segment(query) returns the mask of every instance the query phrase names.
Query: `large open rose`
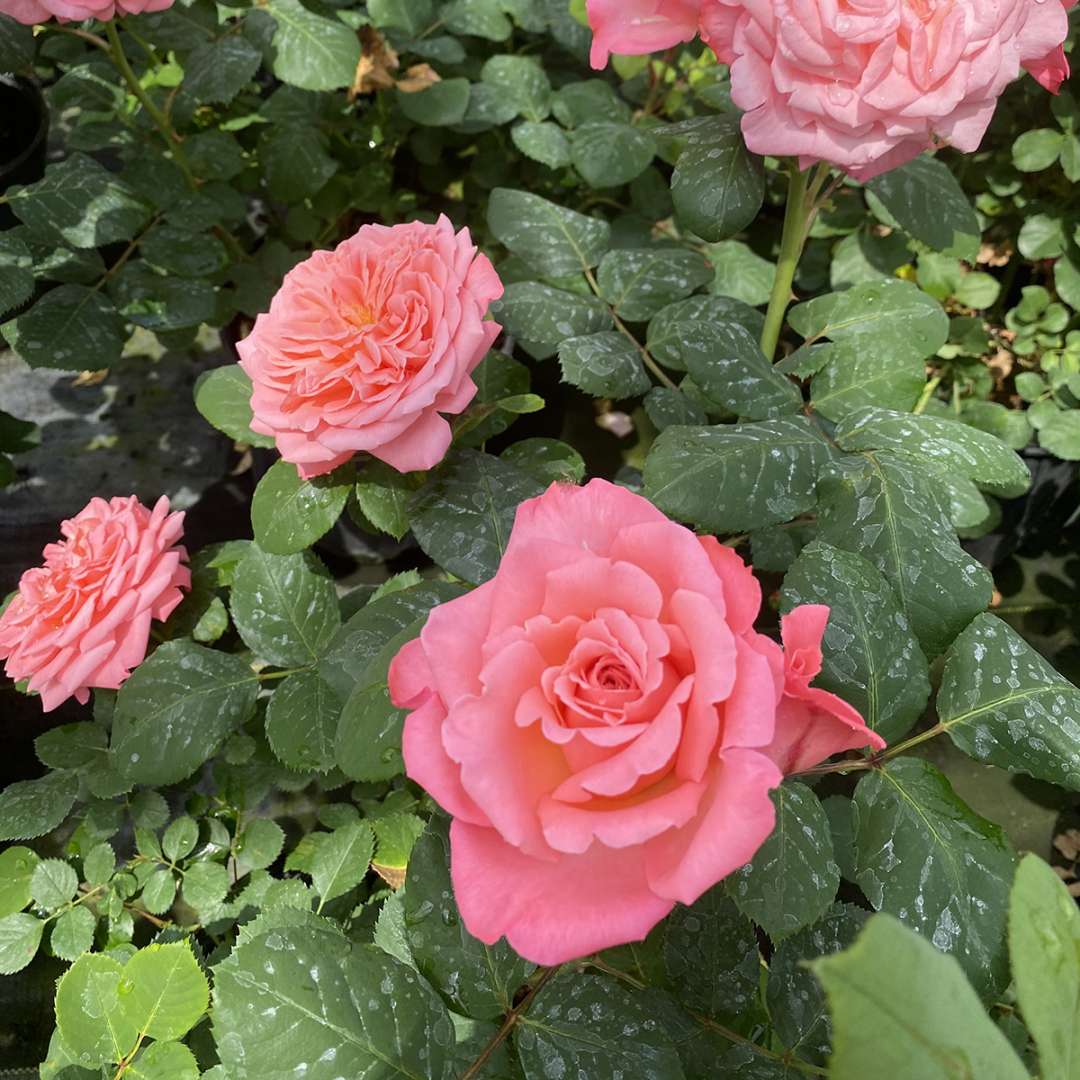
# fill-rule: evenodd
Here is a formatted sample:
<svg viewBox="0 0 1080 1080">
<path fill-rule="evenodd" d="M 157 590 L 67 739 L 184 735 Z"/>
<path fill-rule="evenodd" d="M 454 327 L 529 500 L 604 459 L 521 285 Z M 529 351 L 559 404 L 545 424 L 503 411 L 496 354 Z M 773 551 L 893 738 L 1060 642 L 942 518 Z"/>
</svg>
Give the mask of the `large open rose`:
<svg viewBox="0 0 1080 1080">
<path fill-rule="evenodd" d="M 49 712 L 71 696 L 86 703 L 91 688 L 119 688 L 146 654 L 152 619 L 165 620 L 182 599 L 181 590 L 191 585 L 185 549 L 177 544 L 182 535 L 184 513 L 169 511 L 169 500 L 162 496 L 151 510 L 132 496 L 108 500 L 93 498 L 79 514 L 61 524 L 62 540 L 44 547 L 44 565 L 26 571 L 21 577 L 18 591 L 0 617 L 0 658 L 6 658 L 5 673 L 14 680 L 28 680 L 29 689 L 40 693 L 44 712 Z"/>
<path fill-rule="evenodd" d="M 359 451 L 367 451 L 402 472 L 432 468 L 445 456 L 452 431 L 442 415 L 462 412 L 477 393 L 471 375 L 501 329 L 485 318 L 489 304 L 503 293 L 502 284 L 487 257 L 478 253 L 466 228 L 456 233 L 445 215 L 434 224 L 414 222 L 392 226 L 366 225 L 331 251 L 318 251 L 288 273 L 268 312 L 258 316 L 252 333 L 238 345 L 243 370 L 252 378 L 253 431 L 273 436 L 283 459 L 295 463 L 305 479 L 328 472 Z"/>
<path fill-rule="evenodd" d="M 521 505 L 497 576 L 466 595 L 433 610 L 420 636 L 400 650 L 389 671 L 394 704 L 411 710 L 403 732 L 406 769 L 451 815 L 452 877 L 457 901 L 469 932 L 489 943 L 505 935 L 519 954 L 547 965 L 644 936 L 677 902 L 689 903 L 752 856 L 774 827 L 770 793 L 786 771 L 802 770 L 843 749 L 884 745 L 848 704 L 808 684 L 819 669 L 826 607 L 797 608 L 782 623 L 786 649 L 751 629 L 762 602 L 756 579 L 732 550 L 675 524 L 643 498 L 598 479 L 581 488 L 555 484 L 543 495 Z"/>
<path fill-rule="evenodd" d="M 978 147 L 1002 91 L 1025 68 L 1054 93 L 1070 71 L 1062 47 L 1067 31 L 1067 10 L 1074 0 L 690 0 L 591 0 L 588 10 L 594 32 L 593 65 L 602 68 L 609 52 L 645 53 L 691 38 L 696 18 L 703 38 L 730 68 L 732 99 L 744 112 L 742 127 L 748 148 L 762 155 L 798 157 L 803 168 L 819 160 L 834 163 L 862 180 L 902 164 L 933 146 L 950 145 L 968 153 Z"/>
</svg>

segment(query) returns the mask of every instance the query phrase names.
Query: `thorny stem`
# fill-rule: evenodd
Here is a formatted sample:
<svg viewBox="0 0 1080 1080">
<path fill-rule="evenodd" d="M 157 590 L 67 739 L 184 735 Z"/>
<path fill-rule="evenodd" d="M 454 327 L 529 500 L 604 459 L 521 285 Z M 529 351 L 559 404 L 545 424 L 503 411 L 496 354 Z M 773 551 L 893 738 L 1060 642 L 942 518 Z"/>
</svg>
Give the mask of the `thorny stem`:
<svg viewBox="0 0 1080 1080">
<path fill-rule="evenodd" d="M 521 1001 L 510 1010 L 500 1028 L 489 1041 L 476 1059 L 460 1078 L 460 1080 L 474 1080 L 490 1057 L 498 1047 L 508 1036 L 521 1015 L 525 1011 L 542 987 L 559 971 L 559 967 L 553 967 L 545 970 Z"/>
<path fill-rule="evenodd" d="M 612 309 L 611 314 L 616 329 L 621 333 L 633 344 L 640 354 L 643 362 L 648 370 L 665 386 L 673 390 L 678 389 L 677 385 L 663 370 L 651 355 Z M 587 281 L 594 293 L 602 299 L 598 283 L 591 269 L 585 268 L 584 273 Z"/>
<path fill-rule="evenodd" d="M 796 161 L 788 162 L 789 184 L 780 252 L 761 338 L 761 350 L 770 362 L 774 357 L 784 318 L 792 293 L 792 284 L 805 241 L 813 203 L 808 197 L 808 175 L 800 170 Z"/>
</svg>

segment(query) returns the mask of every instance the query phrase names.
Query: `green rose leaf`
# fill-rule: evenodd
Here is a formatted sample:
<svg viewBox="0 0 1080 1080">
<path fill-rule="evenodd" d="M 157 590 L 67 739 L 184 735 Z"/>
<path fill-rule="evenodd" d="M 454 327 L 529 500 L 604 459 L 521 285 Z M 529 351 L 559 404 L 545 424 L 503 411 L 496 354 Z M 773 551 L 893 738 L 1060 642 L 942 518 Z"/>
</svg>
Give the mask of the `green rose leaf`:
<svg viewBox="0 0 1080 1080">
<path fill-rule="evenodd" d="M 445 1006 L 418 973 L 373 945 L 356 945 L 321 920 L 307 925 L 283 926 L 244 940 L 215 970 L 213 1026 L 220 1061 L 229 1075 L 238 1070 L 253 1076 L 292 1075 L 301 1064 L 306 1080 L 325 1080 L 383 1072 L 408 1077 L 441 1076 L 454 1037 Z"/>
<path fill-rule="evenodd" d="M 405 713 L 392 705 L 386 685 L 381 684 L 357 687 L 337 716 L 333 751 L 335 762 L 345 775 L 353 779 L 373 782 L 391 779 L 404 771 L 401 749 L 401 739 Z"/>
<path fill-rule="evenodd" d="M 134 1080 L 197 1080 L 201 1075 L 205 1077 L 210 1074 L 200 1074 L 197 1061 L 191 1050 L 183 1043 L 168 1041 L 158 1041 L 146 1047 L 124 1072 Z"/>
<path fill-rule="evenodd" d="M 79 785 L 76 773 L 66 770 L 55 770 L 38 779 L 13 783 L 0 792 L 0 841 L 31 839 L 50 832 L 63 822 L 78 796 Z"/>
<path fill-rule="evenodd" d="M 610 228 L 606 221 L 578 213 L 541 197 L 524 192 L 497 187 L 489 196 L 487 214 L 488 225 L 496 239 L 524 260 L 539 273 L 551 277 L 559 277 L 579 272 L 597 265 L 609 246 Z"/>
<path fill-rule="evenodd" d="M 890 743 L 906 734 L 922 714 L 930 694 L 927 661 L 891 586 L 879 570 L 863 557 L 817 541 L 804 548 L 788 570 L 781 594 L 781 611 L 785 613 L 802 604 L 825 604 L 831 609 L 822 644 L 823 664 L 815 685 L 840 695 L 860 712 L 868 725 Z"/>
<path fill-rule="evenodd" d="M 9 205 L 21 222 L 28 226 L 37 237 L 50 239 L 57 247 L 65 243 L 77 248 L 94 248 L 115 242 L 131 240 L 150 217 L 149 208 L 119 177 L 85 154 L 75 152 L 62 161 L 48 166 L 42 179 L 30 185 L 13 187 L 6 194 Z M 85 364 L 71 367 L 79 371 Z"/>
<path fill-rule="evenodd" d="M 770 794 L 776 808 L 776 824 L 772 834 L 756 852 L 752 861 L 729 879 L 728 888 L 740 911 L 763 928 L 773 941 L 781 940 L 820 918 L 835 898 L 841 875 L 834 857 L 828 819 L 814 791 L 800 783 L 789 780 Z"/>
<path fill-rule="evenodd" d="M 62 859 L 50 858 L 39 862 L 33 872 L 31 880 L 31 896 L 40 907 L 51 910 L 62 906 L 74 897 L 78 887 L 79 878 L 74 868 Z"/>
<path fill-rule="evenodd" d="M 492 312 L 507 332 L 520 340 L 524 348 L 537 359 L 544 359 L 556 352 L 560 344 L 570 338 L 592 335 L 612 328 L 611 310 L 603 301 L 595 297 L 570 292 L 537 282 L 517 282 L 507 287 L 502 298 L 493 305 Z"/>
<path fill-rule="evenodd" d="M 266 713 L 266 734 L 273 752 L 288 768 L 296 770 L 326 772 L 335 764 L 334 742 L 342 707 L 341 702 L 334 690 L 314 671 L 301 671 L 286 678 L 272 695 Z"/>
<path fill-rule="evenodd" d="M 286 555 L 301 551 L 315 542 L 333 527 L 345 506 L 351 485 L 346 479 L 348 466 L 306 481 L 301 479 L 294 465 L 283 460 L 275 463 L 259 481 L 252 500 L 251 515 L 255 539 L 264 552 L 279 555 Z"/>
<path fill-rule="evenodd" d="M 39 947 L 45 925 L 44 922 L 27 913 L 15 912 L 0 919 L 0 975 L 10 975 L 22 970 L 32 961 Z"/>
<path fill-rule="evenodd" d="M 1065 885 L 1049 865 L 1034 854 L 1028 854 L 1019 863 L 1010 896 L 1009 938 L 1013 977 L 1024 1020 L 1035 1040 L 1039 1053 L 1040 1075 L 1063 1080 L 1074 1077 L 1080 1072 L 1080 1048 L 1074 1038 L 1080 1014 L 1080 969 L 1075 961 L 1080 952 L 1080 911 Z"/>
<path fill-rule="evenodd" d="M 720 885 L 709 890 L 692 905 L 676 907 L 664 924 L 662 954 L 667 981 L 676 997 L 686 1006 L 712 1016 L 735 1017 L 751 1009 L 757 993 L 760 965 L 757 942 L 753 927 L 728 895 L 724 886 Z"/>
<path fill-rule="evenodd" d="M 949 252 L 973 262 L 979 246 L 981 231 L 975 212 L 955 177 L 943 161 L 923 155 L 910 162 L 880 175 L 869 182 L 868 189 L 902 228 L 935 251 Z"/>
<path fill-rule="evenodd" d="M 976 614 L 986 608 L 991 598 L 992 582 L 989 573 L 959 546 L 945 506 L 925 470 L 888 452 L 870 452 L 860 459 L 842 459 L 827 468 L 819 486 L 819 538 L 835 547 L 856 552 L 874 565 L 887 579 L 928 657 L 938 655 Z"/>
<path fill-rule="evenodd" d="M 730 533 L 785 522 L 815 506 L 818 474 L 834 455 L 830 445 L 816 427 L 803 417 L 787 417 L 755 423 L 706 427 L 670 427 L 659 435 L 646 460 L 644 473 L 645 493 L 663 512 L 711 532 Z"/>
<path fill-rule="evenodd" d="M 237 441 L 260 447 L 274 447 L 273 437 L 255 433 L 251 429 L 252 412 L 250 402 L 252 391 L 251 380 L 238 365 L 234 364 L 204 372 L 196 381 L 194 392 L 195 405 L 200 414 L 213 426 Z"/>
<path fill-rule="evenodd" d="M 609 331 L 566 339 L 559 347 L 559 358 L 564 381 L 598 397 L 627 398 L 643 394 L 653 385 L 643 366 L 640 352 L 631 340 L 621 333 Z"/>
<path fill-rule="evenodd" d="M 825 987 L 833 1020 L 835 1049 L 829 1063 L 829 1076 L 841 1080 L 862 1080 L 869 1076 L 917 1076 L 922 1080 L 954 1080 L 964 1075 L 985 1080 L 1026 1080 L 1028 1075 L 1003 1034 L 987 1016 L 977 996 L 953 957 L 944 955 L 892 917 L 873 916 L 852 947 L 839 954 L 814 961 L 811 968 Z"/>
<path fill-rule="evenodd" d="M 615 1080 L 619 1077 L 646 1076 L 653 1080 L 683 1080 L 684 1074 L 677 1052 L 645 995 L 637 994 L 604 977 L 564 970 L 545 985 L 516 1024 L 513 1035 L 525 1080 L 548 1080 L 552 1075 L 585 1076 L 593 1080 Z"/>
<path fill-rule="evenodd" d="M 937 702 L 940 723 L 958 747 L 977 760 L 1017 772 L 1026 773 L 1073 790 L 1080 790 L 1080 690 L 1059 674 L 1004 621 L 988 613 L 979 614 L 955 641 L 948 653 Z"/>
<path fill-rule="evenodd" d="M 221 38 L 203 43 L 196 47 L 186 59 L 182 88 L 200 103 L 212 103 L 229 104 L 253 78 L 261 65 L 262 57 L 259 51 L 241 35 L 230 34 Z"/>
<path fill-rule="evenodd" d="M 315 14 L 297 0 L 268 0 L 266 10 L 274 19 L 276 27 L 270 43 L 273 74 L 285 83 L 308 91 L 327 91 L 351 85 L 361 56 L 360 42 L 355 32 L 342 22 Z"/>
<path fill-rule="evenodd" d="M 123 320 L 106 294 L 77 284 L 65 284 L 47 292 L 28 310 L 3 326 L 3 334 L 13 349 L 32 367 L 48 367 L 66 370 L 82 370 L 89 361 L 100 367 L 110 367 L 119 361 L 127 336 Z"/>
<path fill-rule="evenodd" d="M 91 1066 L 120 1061 L 134 1046 L 139 1033 L 136 1023 L 121 1005 L 118 988 L 125 969 L 118 961 L 106 955 L 88 953 L 81 955 L 61 978 L 57 986 L 55 1010 L 58 1029 L 65 1045 L 82 1066 Z"/>
<path fill-rule="evenodd" d="M 802 396 L 796 384 L 775 370 L 764 356 L 755 337 L 741 324 L 716 325 L 693 323 L 685 326 L 679 345 L 680 357 L 695 384 L 707 398 L 730 411 L 752 420 L 765 420 L 781 414 L 797 412 L 802 406 Z"/>
<path fill-rule="evenodd" d="M 138 783 L 160 785 L 177 782 L 193 774 L 253 712 L 259 683 L 248 665 L 240 657 L 204 648 L 182 639 L 161 645 L 148 660 L 143 662 L 119 691 L 112 732 L 110 758 L 116 770 Z"/>
<path fill-rule="evenodd" d="M 11 846 L 0 852 L 0 918 L 22 911 L 29 904 L 32 897 L 30 884 L 35 870 L 41 859 L 32 849 L 22 846 Z"/>
<path fill-rule="evenodd" d="M 897 916 L 941 950 L 955 957 L 981 995 L 1003 986 L 1006 981 L 1005 921 L 1008 894 L 1016 857 L 999 827 L 980 817 L 959 799 L 943 774 L 922 759 L 901 757 L 863 777 L 854 794 L 856 863 L 856 881 L 874 908 Z"/>
<path fill-rule="evenodd" d="M 1031 485 L 1031 476 L 1022 458 L 996 437 L 953 419 L 922 414 L 913 415 L 872 407 L 848 414 L 837 427 L 835 439 L 846 450 L 887 450 L 918 463 L 939 469 L 947 474 L 965 476 L 987 491 L 1008 498 L 1023 494 Z"/>
<path fill-rule="evenodd" d="M 447 822 L 436 818 L 416 843 L 409 860 L 404 896 L 404 929 L 410 951 L 420 972 L 436 989 L 454 1011 L 478 1019 L 497 1019 L 513 1008 L 515 995 L 534 969 L 534 965 L 516 955 L 504 940 L 489 946 L 471 936 L 463 925 L 453 894 L 449 871 L 450 849 Z"/>
<path fill-rule="evenodd" d="M 94 914 L 86 906 L 78 906 L 64 912 L 56 921 L 51 932 L 50 943 L 53 953 L 62 960 L 73 961 L 91 949 L 97 920 Z"/>
<path fill-rule="evenodd" d="M 831 1050 L 832 1026 L 822 989 L 807 967 L 807 962 L 849 948 L 866 922 L 869 913 L 851 904 L 834 904 L 820 920 L 781 942 L 771 958 L 767 987 L 768 1010 L 777 1034 L 785 1046 L 802 1058 L 820 1064 L 826 1061 Z M 851 805 L 846 798 L 840 798 L 845 805 Z"/>
<path fill-rule="evenodd" d="M 503 555 L 517 508 L 522 501 L 540 494 L 543 489 L 534 479 L 498 458 L 472 450 L 458 450 L 449 455 L 409 501 L 409 517 L 416 537 L 422 549 L 442 567 L 467 581 L 479 583 L 493 576 Z"/>
<path fill-rule="evenodd" d="M 619 249 L 608 252 L 600 262 L 597 273 L 600 294 L 621 318 L 633 322 L 645 321 L 657 314 L 666 306 L 689 295 L 712 279 L 714 272 L 704 257 L 693 251 L 663 248 Z"/>
<path fill-rule="evenodd" d="M 374 851 L 375 839 L 370 825 L 365 821 L 356 821 L 333 831 L 325 841 L 319 845 L 313 860 L 311 874 L 314 886 L 320 897 L 319 912 L 326 903 L 347 892 L 360 883 L 368 871 Z"/>
<path fill-rule="evenodd" d="M 630 182 L 643 172 L 652 162 L 656 149 L 654 137 L 647 131 L 624 123 L 599 120 L 591 120 L 574 129 L 570 136 L 571 159 L 574 166 L 588 185 L 594 188 L 616 187 Z"/>
<path fill-rule="evenodd" d="M 230 596 L 231 614 L 240 636 L 258 657 L 280 667 L 301 667 L 313 664 L 322 656 L 340 627 L 340 615 L 333 581 L 315 556 L 309 552 L 286 555 L 268 554 L 257 544 L 252 544 L 236 569 Z"/>
<path fill-rule="evenodd" d="M 679 155 L 672 178 L 672 194 L 678 219 L 688 229 L 707 241 L 720 241 L 739 233 L 754 220 L 763 203 L 765 188 L 764 172 L 761 159 L 747 150 L 740 130 L 738 116 L 730 114 L 695 118 L 663 129 L 664 134 L 687 140 L 686 145 Z"/>
<path fill-rule="evenodd" d="M 120 1011 L 125 1022 L 131 1024 L 140 1032 L 157 1040 L 178 1039 L 187 1033 L 205 1013 L 209 1002 L 208 981 L 186 941 L 167 944 L 152 944 L 136 952 L 123 968 L 124 985 L 120 994 Z"/>
</svg>

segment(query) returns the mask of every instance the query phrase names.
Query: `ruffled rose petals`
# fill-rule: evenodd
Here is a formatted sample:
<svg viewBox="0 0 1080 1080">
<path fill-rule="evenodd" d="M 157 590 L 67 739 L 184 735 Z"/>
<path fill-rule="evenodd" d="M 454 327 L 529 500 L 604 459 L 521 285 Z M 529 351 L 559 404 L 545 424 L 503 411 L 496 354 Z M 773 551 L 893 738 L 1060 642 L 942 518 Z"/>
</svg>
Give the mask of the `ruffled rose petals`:
<svg viewBox="0 0 1080 1080">
<path fill-rule="evenodd" d="M 466 228 L 456 233 L 447 217 L 433 224 L 366 225 L 331 251 L 318 251 L 287 274 L 267 313 L 258 316 L 252 333 L 238 345 L 242 368 L 253 381 L 251 430 L 274 438 L 283 459 L 295 464 L 304 480 L 327 473 L 364 450 L 401 472 L 430 469 L 442 460 L 451 442 L 451 429 L 442 414 L 461 414 L 477 392 L 471 375 L 501 330 L 498 324 L 485 318 L 490 303 L 502 296 L 503 286 L 486 255 L 478 254 Z"/>
<path fill-rule="evenodd" d="M 751 629 L 762 602 L 757 580 L 735 552 L 668 519 L 645 499 L 599 479 L 582 488 L 558 484 L 521 505 L 496 576 L 464 596 L 433 609 L 419 637 L 402 648 L 390 667 L 390 692 L 396 706 L 410 710 L 402 739 L 407 772 L 451 814 L 452 877 L 458 905 L 469 931 L 489 944 L 504 936 L 519 953 L 540 964 L 553 964 L 642 937 L 679 902 L 687 904 L 749 860 L 774 828 L 774 807 L 769 795 L 787 771 L 802 770 L 839 751 L 882 743 L 847 703 L 809 685 L 820 666 L 820 643 L 829 611 L 821 606 L 797 608 L 783 620 L 784 649 Z"/>
<path fill-rule="evenodd" d="M 788 0 L 590 0 L 588 11 L 594 33 L 593 66 L 603 67 L 610 52 L 647 53 L 690 39 L 697 29 L 723 63 L 729 64 L 733 102 L 744 112 L 742 128 L 748 149 L 762 155 L 798 158 L 803 169 L 818 161 L 830 162 L 862 181 L 905 163 L 927 149 L 947 144 L 967 153 L 978 149 L 1003 89 L 1025 69 L 1055 94 L 1070 70 L 1062 48 L 1068 29 L 1066 11 L 1076 0 L 969 0 L 963 3 L 869 0 L 853 5 L 814 0 L 801 5 Z"/>
<path fill-rule="evenodd" d="M 107 500 L 95 497 L 77 516 L 61 524 L 62 540 L 44 547 L 44 565 L 24 572 L 18 591 L 0 618 L 0 658 L 6 659 L 5 673 L 15 681 L 27 680 L 29 690 L 39 693 L 45 713 L 72 697 L 85 704 L 92 688 L 118 689 L 145 656 L 152 620 L 164 620 L 180 602 L 183 590 L 191 586 L 185 548 L 178 545 L 183 529 L 183 512 L 170 513 L 168 499 L 162 496 L 151 511 L 132 496 Z"/>
</svg>

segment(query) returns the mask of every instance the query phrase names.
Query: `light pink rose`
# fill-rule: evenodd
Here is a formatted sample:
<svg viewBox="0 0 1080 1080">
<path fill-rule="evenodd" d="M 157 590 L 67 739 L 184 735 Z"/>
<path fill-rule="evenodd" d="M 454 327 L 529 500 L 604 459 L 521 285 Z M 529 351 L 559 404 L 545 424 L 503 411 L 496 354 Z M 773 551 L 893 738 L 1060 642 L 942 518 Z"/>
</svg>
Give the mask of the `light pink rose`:
<svg viewBox="0 0 1080 1080">
<path fill-rule="evenodd" d="M 604 68 L 611 52 L 632 55 L 659 51 L 690 40 L 697 35 L 699 16 L 702 0 L 587 0 L 587 13 L 593 32 L 591 63 L 594 68 Z"/>
<path fill-rule="evenodd" d="M 997 98 L 1025 65 L 1033 65 L 1051 89 L 1065 62 L 1059 48 L 1067 33 L 1067 17 L 1061 0 L 868 0 L 837 5 L 830 0 L 708 0 L 702 15 L 702 36 L 731 68 L 732 99 L 744 112 L 742 127 L 748 148 L 759 154 L 798 157 L 803 168 L 819 160 L 832 162 L 863 181 L 910 160 L 928 148 L 947 144 L 968 153 L 977 149 L 995 109 Z"/>
<path fill-rule="evenodd" d="M 44 547 L 44 565 L 24 572 L 17 593 L 0 618 L 0 659 L 6 658 L 5 672 L 12 680 L 29 680 L 29 689 L 40 693 L 44 712 L 50 711 L 72 696 L 84 704 L 92 687 L 118 689 L 145 656 L 152 619 L 165 620 L 182 598 L 181 590 L 191 586 L 185 548 L 176 545 L 182 534 L 184 513 L 170 513 L 168 498 L 159 498 L 152 512 L 132 496 L 108 500 L 93 498 L 79 514 L 61 524 L 62 540 Z"/>
<path fill-rule="evenodd" d="M 787 651 L 752 629 L 762 601 L 757 580 L 733 550 L 670 521 L 645 499 L 599 479 L 582 488 L 558 485 L 520 506 L 501 566 L 493 580 L 432 611 L 419 637 L 402 648 L 390 667 L 390 692 L 396 706 L 410 709 L 402 738 L 407 772 L 451 814 L 452 878 L 457 902 L 468 931 L 489 944 L 505 935 L 518 953 L 540 964 L 553 964 L 642 937 L 679 902 L 688 903 L 750 859 L 775 826 L 770 792 L 789 770 L 804 769 L 843 749 L 885 745 L 848 704 L 808 685 L 820 667 L 820 638 L 829 612 L 823 607 L 796 608 L 782 623 Z"/>
<path fill-rule="evenodd" d="M 0 13 L 8 16 L 21 23 L 29 25 L 43 23 L 54 17 L 60 22 L 81 21 L 92 18 L 104 21 L 111 20 L 118 11 L 122 15 L 134 15 L 146 12 L 157 12 L 170 8 L 175 0 L 115 0 L 70 0 L 0 0 Z"/>
<path fill-rule="evenodd" d="M 318 251 L 289 272 L 266 313 L 259 315 L 251 334 L 238 345 L 243 370 L 252 378 L 253 431 L 274 437 L 280 454 L 307 479 L 327 472 L 364 450 L 402 472 L 432 468 L 445 456 L 452 433 L 441 413 L 462 413 L 477 391 L 470 375 L 501 331 L 497 323 L 484 320 L 489 304 L 503 293 L 503 286 L 486 255 L 478 254 L 466 228 L 456 234 L 445 215 L 434 225 L 417 222 L 392 226 L 366 225 L 332 251 Z"/>
</svg>

